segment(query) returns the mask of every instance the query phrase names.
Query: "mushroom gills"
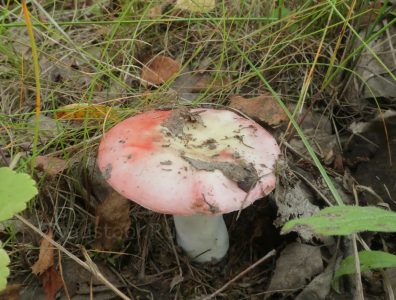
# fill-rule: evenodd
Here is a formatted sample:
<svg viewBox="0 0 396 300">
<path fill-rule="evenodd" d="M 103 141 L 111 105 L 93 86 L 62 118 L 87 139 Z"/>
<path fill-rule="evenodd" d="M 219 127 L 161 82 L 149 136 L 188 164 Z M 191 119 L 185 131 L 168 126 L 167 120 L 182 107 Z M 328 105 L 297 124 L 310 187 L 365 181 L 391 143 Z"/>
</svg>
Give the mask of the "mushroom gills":
<svg viewBox="0 0 396 300">
<path fill-rule="evenodd" d="M 222 215 L 203 215 L 198 214 L 190 216 L 173 216 L 176 229 L 176 236 L 178 245 L 183 248 L 186 253 L 195 261 L 200 263 L 207 262 L 215 262 L 221 260 L 226 254 L 229 247 L 229 238 L 227 229 Z"/>
</svg>

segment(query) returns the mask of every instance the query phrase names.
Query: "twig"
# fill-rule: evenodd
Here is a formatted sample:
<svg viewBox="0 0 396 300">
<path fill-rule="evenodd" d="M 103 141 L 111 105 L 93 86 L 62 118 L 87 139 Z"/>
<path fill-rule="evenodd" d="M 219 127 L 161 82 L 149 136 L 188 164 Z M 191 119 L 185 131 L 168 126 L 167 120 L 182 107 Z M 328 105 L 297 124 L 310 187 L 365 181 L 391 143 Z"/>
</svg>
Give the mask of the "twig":
<svg viewBox="0 0 396 300">
<path fill-rule="evenodd" d="M 355 267 L 356 275 L 355 273 L 356 288 L 355 295 L 354 299 L 359 300 L 364 300 L 365 298 L 364 299 L 363 287 L 361 279 L 361 272 L 359 256 L 357 246 L 356 238 L 356 234 L 352 234 L 352 238 L 353 250 L 355 261 Z"/>
<path fill-rule="evenodd" d="M 131 300 L 131 299 L 114 286 L 111 282 L 107 280 L 104 276 L 97 268 L 93 268 L 93 262 L 90 265 L 83 261 L 63 247 L 63 246 L 59 244 L 52 239 L 46 236 L 44 233 L 23 217 L 19 215 L 16 215 L 17 220 L 18 219 L 31 229 L 42 237 L 59 250 L 64 253 L 82 267 L 87 270 L 99 280 L 101 281 L 122 299 L 127 300 Z"/>
<path fill-rule="evenodd" d="M 176 249 L 173 239 L 170 229 L 170 228 L 167 221 L 166 215 L 164 215 L 164 219 L 166 226 L 166 230 L 168 234 L 170 241 L 172 245 L 172 249 L 175 256 L 176 261 L 178 266 L 179 272 L 180 277 L 183 277 L 183 274 L 182 269 L 180 263 L 180 262 Z"/>
<path fill-rule="evenodd" d="M 276 254 L 276 249 L 275 251 L 274 249 L 269 252 L 263 257 L 247 268 L 230 280 L 220 288 L 210 295 L 200 299 L 201 300 L 209 300 L 211 299 L 223 291 L 230 285 L 240 278 L 242 277 L 254 268 L 260 264 Z"/>
<path fill-rule="evenodd" d="M 61 257 L 59 249 L 58 250 L 58 261 L 59 271 L 61 278 L 62 283 L 65 294 L 67 300 L 71 300 L 66 283 L 64 279 L 64 277 L 62 265 Z"/>
</svg>

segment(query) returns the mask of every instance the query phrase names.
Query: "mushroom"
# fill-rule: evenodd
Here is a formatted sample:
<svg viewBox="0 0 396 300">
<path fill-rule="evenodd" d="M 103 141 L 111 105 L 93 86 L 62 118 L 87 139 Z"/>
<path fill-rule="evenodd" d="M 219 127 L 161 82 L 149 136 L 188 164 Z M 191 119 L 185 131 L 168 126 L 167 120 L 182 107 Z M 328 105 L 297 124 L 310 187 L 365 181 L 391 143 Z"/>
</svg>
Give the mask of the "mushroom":
<svg viewBox="0 0 396 300">
<path fill-rule="evenodd" d="M 116 125 L 105 134 L 99 146 L 98 165 L 107 182 L 120 194 L 146 208 L 156 212 L 173 215 L 176 232 L 177 242 L 194 261 L 201 262 L 218 261 L 226 255 L 229 245 L 228 233 L 222 214 L 240 210 L 272 191 L 275 186 L 275 163 L 280 152 L 279 148 L 274 138 L 258 124 L 229 110 L 201 109 L 185 109 L 148 111 L 129 118 Z"/>
</svg>

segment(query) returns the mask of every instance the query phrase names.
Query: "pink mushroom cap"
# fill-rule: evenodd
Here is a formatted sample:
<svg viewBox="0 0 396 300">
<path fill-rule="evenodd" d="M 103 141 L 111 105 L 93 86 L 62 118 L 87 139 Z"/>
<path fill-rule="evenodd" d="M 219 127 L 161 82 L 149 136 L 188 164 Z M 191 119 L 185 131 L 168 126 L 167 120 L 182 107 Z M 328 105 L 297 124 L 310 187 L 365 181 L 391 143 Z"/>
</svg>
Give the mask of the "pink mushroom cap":
<svg viewBox="0 0 396 300">
<path fill-rule="evenodd" d="M 202 109 L 180 109 L 171 111 L 149 111 L 129 118 L 116 125 L 105 134 L 99 146 L 98 165 L 107 182 L 120 194 L 155 212 L 177 215 L 210 214 L 222 214 L 242 209 L 271 192 L 275 186 L 275 164 L 280 152 L 278 145 L 270 133 L 254 122 L 228 110 Z"/>
</svg>

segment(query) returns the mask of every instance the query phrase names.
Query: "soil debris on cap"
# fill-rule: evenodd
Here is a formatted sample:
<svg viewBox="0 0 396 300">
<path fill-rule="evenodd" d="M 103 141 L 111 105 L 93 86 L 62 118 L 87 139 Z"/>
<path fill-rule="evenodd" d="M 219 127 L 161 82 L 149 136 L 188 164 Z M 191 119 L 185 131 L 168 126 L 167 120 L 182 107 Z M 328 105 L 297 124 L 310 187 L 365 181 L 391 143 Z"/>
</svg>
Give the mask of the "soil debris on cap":
<svg viewBox="0 0 396 300">
<path fill-rule="evenodd" d="M 240 163 L 222 162 L 208 162 L 192 158 L 182 155 L 182 158 L 189 162 L 195 169 L 209 171 L 219 170 L 228 178 L 233 181 L 236 182 L 239 188 L 248 193 L 251 189 L 258 181 L 258 175 L 257 171 L 251 163 L 247 164 Z"/>
<path fill-rule="evenodd" d="M 183 134 L 183 130 L 186 123 L 198 123 L 202 124 L 202 121 L 200 115 L 199 117 L 200 111 L 196 112 L 190 112 L 188 108 L 184 107 L 179 109 L 173 110 L 169 117 L 164 121 L 161 125 L 169 130 L 170 133 L 174 136 L 179 136 Z"/>
<path fill-rule="evenodd" d="M 211 150 L 213 150 L 217 148 L 217 141 L 215 139 L 211 138 L 206 140 L 200 145 L 198 146 L 201 147 L 206 147 Z"/>
</svg>

